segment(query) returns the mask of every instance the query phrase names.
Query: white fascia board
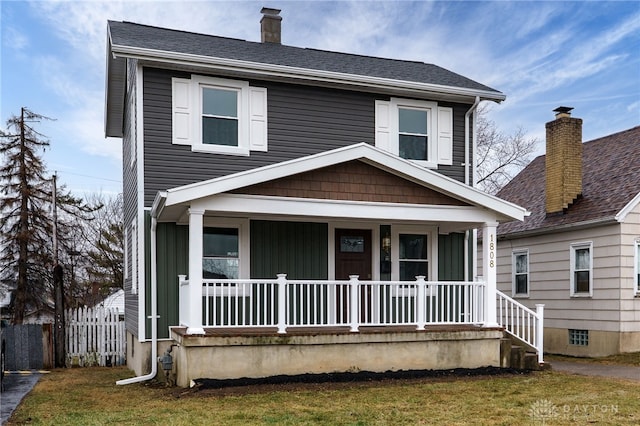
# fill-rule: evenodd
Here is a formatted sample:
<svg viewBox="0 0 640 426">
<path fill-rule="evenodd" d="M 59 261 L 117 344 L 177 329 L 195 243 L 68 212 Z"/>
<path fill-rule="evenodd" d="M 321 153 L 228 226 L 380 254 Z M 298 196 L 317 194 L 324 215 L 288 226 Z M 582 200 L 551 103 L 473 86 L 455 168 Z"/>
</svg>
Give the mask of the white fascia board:
<svg viewBox="0 0 640 426">
<path fill-rule="evenodd" d="M 191 204 L 192 208 L 226 214 L 239 213 L 251 215 L 264 214 L 274 215 L 371 220 L 426 222 L 436 223 L 447 222 L 478 224 L 496 221 L 498 214 L 482 208 L 467 206 L 425 205 L 364 202 L 335 200 L 295 198 L 291 197 L 275 197 L 235 194 L 221 194 L 195 201 Z"/>
<path fill-rule="evenodd" d="M 129 57 L 158 62 L 239 72 L 251 74 L 257 77 L 264 76 L 284 78 L 292 78 L 317 82 L 323 82 L 389 90 L 395 90 L 402 89 L 428 93 L 469 97 L 473 100 L 477 96 L 484 100 L 491 100 L 499 103 L 505 100 L 506 96 L 500 92 L 465 88 L 376 77 L 279 65 L 183 53 L 142 48 L 129 46 L 113 45 L 111 50 L 115 56 Z"/>
<path fill-rule="evenodd" d="M 527 213 L 525 209 L 509 202 L 488 194 L 443 175 L 391 154 L 366 143 L 361 143 L 345 147 L 234 174 L 210 180 L 187 185 L 166 191 L 166 205 L 169 206 L 183 203 L 249 186 L 354 160 L 362 160 L 376 167 L 425 187 L 432 189 L 473 205 L 497 212 L 504 219 L 522 221 Z"/>
<path fill-rule="evenodd" d="M 636 196 L 621 209 L 615 216 L 615 220 L 621 223 L 625 221 L 627 215 L 637 207 L 640 203 L 640 191 Z"/>
</svg>

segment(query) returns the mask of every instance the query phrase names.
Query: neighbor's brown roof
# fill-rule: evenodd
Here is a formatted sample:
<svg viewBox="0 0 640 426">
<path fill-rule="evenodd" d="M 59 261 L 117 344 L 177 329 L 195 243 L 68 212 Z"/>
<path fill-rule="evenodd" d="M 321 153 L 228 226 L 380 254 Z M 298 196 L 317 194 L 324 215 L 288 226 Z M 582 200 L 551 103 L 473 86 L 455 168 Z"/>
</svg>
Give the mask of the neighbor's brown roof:
<svg viewBox="0 0 640 426">
<path fill-rule="evenodd" d="M 590 141 L 583 144 L 583 195 L 563 213 L 554 214 L 547 216 L 545 210 L 545 155 L 537 157 L 496 195 L 501 198 L 526 208 L 532 214 L 522 222 L 517 221 L 501 224 L 498 228 L 498 234 L 504 236 L 508 234 L 537 231 L 564 225 L 577 225 L 587 222 L 611 219 L 640 192 L 640 125 L 631 129 Z"/>
</svg>

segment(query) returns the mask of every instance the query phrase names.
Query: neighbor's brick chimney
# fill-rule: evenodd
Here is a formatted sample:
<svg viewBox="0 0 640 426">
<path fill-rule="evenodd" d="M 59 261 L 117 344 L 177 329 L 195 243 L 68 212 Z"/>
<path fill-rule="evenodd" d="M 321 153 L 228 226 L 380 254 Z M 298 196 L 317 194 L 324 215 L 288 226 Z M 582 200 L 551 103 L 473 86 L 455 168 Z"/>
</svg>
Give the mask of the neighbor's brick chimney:
<svg viewBox="0 0 640 426">
<path fill-rule="evenodd" d="M 264 7 L 260 10 L 263 15 L 260 22 L 261 26 L 261 39 L 262 43 L 274 43 L 281 44 L 281 25 L 282 17 L 278 15 L 282 10 Z"/>
<path fill-rule="evenodd" d="M 578 198 L 582 195 L 582 119 L 572 118 L 570 111 L 574 108 L 561 106 L 555 109 L 556 119 L 546 124 L 546 156 L 545 160 L 546 176 L 546 214 L 563 212 Z"/>
</svg>

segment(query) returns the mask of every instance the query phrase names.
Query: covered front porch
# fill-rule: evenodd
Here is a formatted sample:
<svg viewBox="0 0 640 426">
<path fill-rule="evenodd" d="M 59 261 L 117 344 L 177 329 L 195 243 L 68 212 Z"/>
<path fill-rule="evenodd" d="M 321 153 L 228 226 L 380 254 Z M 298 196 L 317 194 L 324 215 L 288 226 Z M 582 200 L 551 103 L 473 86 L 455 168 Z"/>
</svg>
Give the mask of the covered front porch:
<svg viewBox="0 0 640 426">
<path fill-rule="evenodd" d="M 380 371 L 416 368 L 472 368 L 477 362 L 499 367 L 501 329 L 498 322 L 495 254 L 496 228 L 500 221 L 524 218 L 524 210 L 456 181 L 365 144 L 345 148 L 158 193 L 151 215 L 151 290 L 160 264 L 172 256 L 158 260 L 157 227 L 163 224 L 185 230 L 187 248 L 186 275 L 161 277 L 178 287 L 178 319 L 169 336 L 177 343 L 179 381 L 200 377 L 255 377 L 304 371 L 327 372 L 350 368 Z M 478 231 L 485 240 L 481 278 L 475 277 L 474 238 Z M 199 372 L 197 360 L 214 359 L 221 368 Z M 242 364 L 230 374 L 227 365 Z"/>
</svg>

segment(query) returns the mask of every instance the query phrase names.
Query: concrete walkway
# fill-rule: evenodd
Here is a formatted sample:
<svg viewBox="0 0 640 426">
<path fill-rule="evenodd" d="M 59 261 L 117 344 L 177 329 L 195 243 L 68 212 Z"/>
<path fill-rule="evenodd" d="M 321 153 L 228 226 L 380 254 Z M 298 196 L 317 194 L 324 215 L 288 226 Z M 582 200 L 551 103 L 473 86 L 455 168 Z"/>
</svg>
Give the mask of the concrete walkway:
<svg viewBox="0 0 640 426">
<path fill-rule="evenodd" d="M 25 374 L 16 373 L 14 374 L 6 374 L 3 380 L 4 389 L 0 394 L 0 424 L 5 424 L 24 397 L 30 392 L 40 378 L 41 374 L 34 372 L 29 372 Z"/>
<path fill-rule="evenodd" d="M 552 370 L 582 375 L 617 378 L 636 381 L 640 381 L 640 367 L 620 365 L 611 365 L 592 363 L 587 363 L 560 361 L 555 361 L 550 361 Z"/>
</svg>

